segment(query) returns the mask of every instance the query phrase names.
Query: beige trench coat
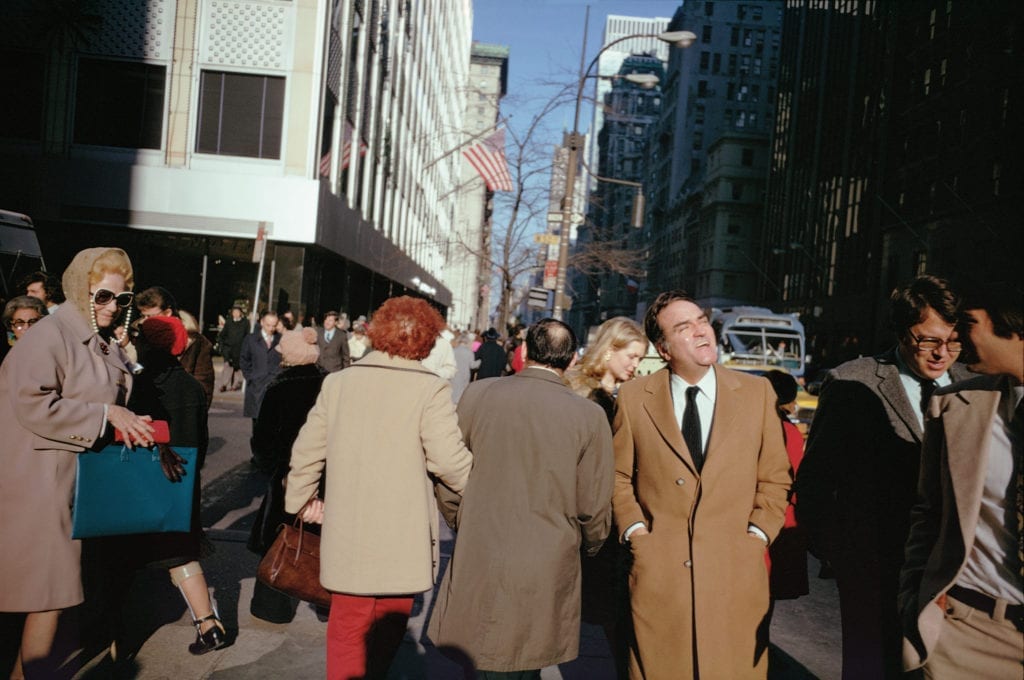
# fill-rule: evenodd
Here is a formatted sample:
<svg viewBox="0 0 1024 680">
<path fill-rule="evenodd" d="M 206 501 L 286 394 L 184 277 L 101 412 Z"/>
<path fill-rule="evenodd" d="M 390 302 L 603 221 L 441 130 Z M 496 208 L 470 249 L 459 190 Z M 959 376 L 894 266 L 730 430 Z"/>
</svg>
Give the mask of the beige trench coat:
<svg viewBox="0 0 1024 680">
<path fill-rule="evenodd" d="M 392 595 L 422 592 L 432 588 L 439 558 L 439 521 L 430 473 L 457 491 L 464 489 L 473 460 L 460 435 L 448 382 L 428 372 L 419 362 L 372 352 L 355 365 L 326 377 L 318 398 L 294 444 L 286 492 L 286 512 L 297 513 L 314 492 L 326 464 L 325 512 L 321 543 L 321 582 L 327 590 L 356 595 Z"/>
<path fill-rule="evenodd" d="M 631 604 L 637 644 L 630 658 L 630 677 L 671 680 L 698 677 L 709 679 L 765 678 L 767 670 L 767 620 L 769 593 L 764 541 L 747 534 L 748 523 L 754 524 L 773 540 L 782 527 L 791 479 L 790 465 L 775 409 L 776 396 L 767 380 L 714 366 L 718 388 L 703 472 L 698 476 L 674 414 L 668 368 L 624 384 L 619 392 L 617 413 L 613 424 L 616 467 L 616 478 L 613 505 L 617 525 L 624 530 L 636 522 L 646 522 L 651 533 L 631 540 L 634 563 L 630 576 Z"/>
<path fill-rule="evenodd" d="M 436 646 L 452 648 L 468 656 L 479 669 L 494 671 L 532 670 L 571 660 L 578 656 L 581 606 L 580 545 L 594 555 L 604 542 L 610 527 L 613 466 L 610 432 L 603 409 L 573 393 L 554 372 L 530 366 L 517 375 L 471 383 L 459 404 L 459 421 L 467 444 L 474 452 L 474 469 L 457 514 L 458 534 L 454 554 L 441 585 L 427 632 Z"/>
<path fill-rule="evenodd" d="M 104 404 L 125 404 L 132 380 L 126 365 L 127 358 L 116 344 L 106 343 L 93 333 L 80 312 L 70 301 L 32 327 L 6 357 L 0 370 L 0 430 L 5 438 L 0 449 L 0 602 L 0 611 L 30 612 L 65 608 L 83 602 L 80 572 L 80 541 L 71 539 L 71 509 L 77 465 L 76 453 L 94 446 L 105 424 Z"/>
</svg>

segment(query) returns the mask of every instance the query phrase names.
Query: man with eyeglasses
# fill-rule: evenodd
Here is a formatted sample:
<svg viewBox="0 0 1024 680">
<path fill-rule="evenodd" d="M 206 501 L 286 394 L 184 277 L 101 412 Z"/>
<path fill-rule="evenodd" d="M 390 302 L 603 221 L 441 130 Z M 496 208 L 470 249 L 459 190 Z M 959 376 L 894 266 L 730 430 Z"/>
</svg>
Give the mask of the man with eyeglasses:
<svg viewBox="0 0 1024 680">
<path fill-rule="evenodd" d="M 878 356 L 853 359 L 831 370 L 822 385 L 819 405 L 810 432 L 805 455 L 795 482 L 797 520 L 808 530 L 812 553 L 834 566 L 839 591 L 843 641 L 843 679 L 902 678 L 901 657 L 902 640 L 896 603 L 900 571 L 917 484 L 923 428 L 923 414 L 934 389 L 969 376 L 965 368 L 954 363 L 962 349 L 957 330 L 957 299 L 947 281 L 925 274 L 891 293 L 890 318 L 897 345 Z"/>
<path fill-rule="evenodd" d="M 926 680 L 1021 677 L 1024 660 L 1024 416 L 1024 297 L 1018 283 L 1000 285 L 988 280 L 983 287 L 965 292 L 963 303 L 964 362 L 980 376 L 937 391 L 927 414 L 917 503 L 913 508 L 900 589 L 900 609 L 904 626 L 904 665 L 910 669 L 922 667 Z"/>
</svg>

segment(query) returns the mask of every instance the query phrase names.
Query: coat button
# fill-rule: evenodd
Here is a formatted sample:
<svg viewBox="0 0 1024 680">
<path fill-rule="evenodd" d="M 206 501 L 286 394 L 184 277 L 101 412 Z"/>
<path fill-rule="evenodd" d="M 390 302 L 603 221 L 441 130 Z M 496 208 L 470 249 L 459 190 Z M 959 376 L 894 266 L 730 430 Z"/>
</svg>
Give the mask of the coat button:
<svg viewBox="0 0 1024 680">
<path fill-rule="evenodd" d="M 684 562 L 684 566 L 688 568 L 691 568 L 692 566 L 692 562 L 691 560 L 687 560 Z"/>
<path fill-rule="evenodd" d="M 685 479 L 683 478 L 679 478 L 675 480 L 675 484 L 681 486 L 685 484 Z"/>
</svg>

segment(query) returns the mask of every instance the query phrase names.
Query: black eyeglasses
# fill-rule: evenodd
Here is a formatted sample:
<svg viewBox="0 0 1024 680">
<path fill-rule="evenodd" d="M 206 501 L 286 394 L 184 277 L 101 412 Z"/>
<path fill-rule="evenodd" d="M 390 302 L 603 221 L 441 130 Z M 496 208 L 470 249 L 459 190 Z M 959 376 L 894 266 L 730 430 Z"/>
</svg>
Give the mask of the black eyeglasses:
<svg viewBox="0 0 1024 680">
<path fill-rule="evenodd" d="M 12 329 L 18 330 L 22 330 L 30 327 L 39 321 L 42 317 L 37 317 L 35 318 L 26 320 L 24 319 L 13 319 L 10 323 Z"/>
<path fill-rule="evenodd" d="M 963 346 L 962 342 L 958 340 L 942 340 L 937 338 L 927 337 L 918 338 L 912 332 L 908 330 L 908 336 L 913 340 L 915 345 L 919 351 L 935 351 L 944 345 L 950 354 L 954 354 L 958 353 L 962 350 Z"/>
<path fill-rule="evenodd" d="M 97 305 L 104 306 L 115 300 L 118 307 L 126 308 L 131 305 L 134 298 L 134 293 L 128 291 L 116 294 L 109 290 L 100 288 L 91 294 L 92 301 Z"/>
</svg>

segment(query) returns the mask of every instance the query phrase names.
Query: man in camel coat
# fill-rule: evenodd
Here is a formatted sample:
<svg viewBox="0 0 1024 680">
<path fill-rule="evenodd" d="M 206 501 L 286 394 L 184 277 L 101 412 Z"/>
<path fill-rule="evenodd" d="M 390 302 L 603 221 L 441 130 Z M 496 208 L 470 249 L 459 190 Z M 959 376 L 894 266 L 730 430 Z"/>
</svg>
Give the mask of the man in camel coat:
<svg viewBox="0 0 1024 680">
<path fill-rule="evenodd" d="M 660 294 L 645 314 L 645 333 L 669 365 L 660 371 L 621 385 L 613 424 L 616 474 L 613 501 L 615 520 L 634 558 L 629 580 L 635 639 L 629 662 L 630 677 L 671 680 L 686 678 L 765 678 L 767 673 L 767 641 L 769 586 L 764 551 L 782 527 L 791 479 L 790 466 L 775 409 L 775 394 L 768 380 L 716 366 L 717 352 L 714 334 L 706 315 L 684 291 L 671 291 Z"/>
</svg>

